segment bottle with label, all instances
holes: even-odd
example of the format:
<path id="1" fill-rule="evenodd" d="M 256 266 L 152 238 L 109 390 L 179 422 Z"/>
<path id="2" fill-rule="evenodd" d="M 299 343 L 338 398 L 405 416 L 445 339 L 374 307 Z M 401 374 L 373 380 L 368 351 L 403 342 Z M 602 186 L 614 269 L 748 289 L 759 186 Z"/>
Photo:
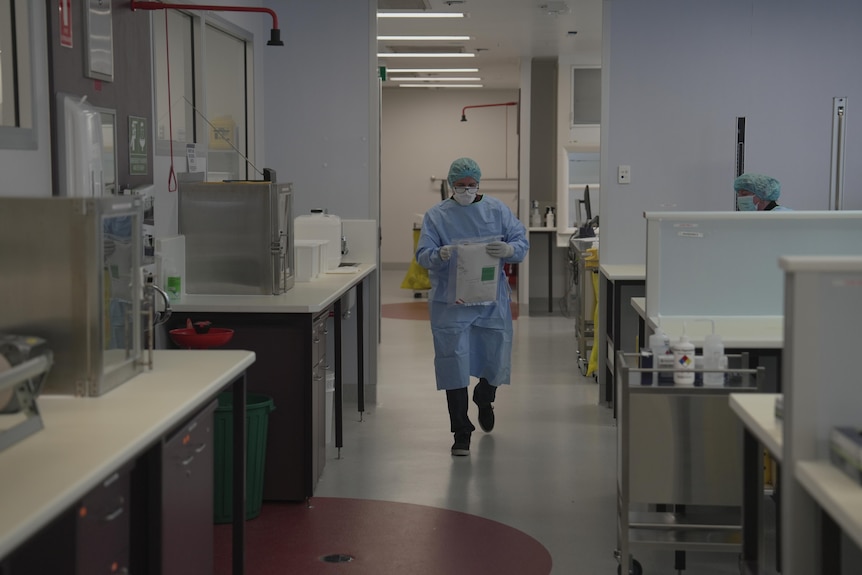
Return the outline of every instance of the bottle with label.
<path id="1" fill-rule="evenodd" d="M 686 333 L 685 322 L 683 325 L 683 332 L 678 341 L 672 345 L 672 349 L 674 361 L 674 367 L 673 376 L 674 384 L 694 384 L 695 380 L 695 347 L 690 341 Z"/>
<path id="2" fill-rule="evenodd" d="M 673 385 L 673 357 L 668 336 L 658 327 L 653 334 L 649 337 L 649 344 L 652 356 L 653 367 L 660 372 L 653 374 L 655 382 L 659 385 Z"/>
<path id="3" fill-rule="evenodd" d="M 673 385 L 673 353 L 670 348 L 670 339 L 659 326 L 649 338 L 649 343 L 653 356 L 653 367 L 659 371 L 655 374 L 658 385 Z"/>
<path id="4" fill-rule="evenodd" d="M 542 227 L 542 217 L 540 212 L 539 203 L 537 200 L 533 200 L 531 204 L 532 204 L 530 216 L 530 227 Z"/>
<path id="5" fill-rule="evenodd" d="M 545 216 L 545 227 L 550 227 L 552 228 L 556 226 L 555 219 L 555 212 L 553 206 L 547 206 Z"/>

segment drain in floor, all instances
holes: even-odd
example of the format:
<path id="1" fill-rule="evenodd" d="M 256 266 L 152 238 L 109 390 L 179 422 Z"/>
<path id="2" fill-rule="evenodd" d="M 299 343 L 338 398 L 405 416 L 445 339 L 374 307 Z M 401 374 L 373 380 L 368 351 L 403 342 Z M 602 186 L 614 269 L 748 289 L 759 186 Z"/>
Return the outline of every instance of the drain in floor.
<path id="1" fill-rule="evenodd" d="M 322 557 L 322 561 L 329 563 L 344 563 L 352 561 L 355 558 L 346 554 L 331 554 Z"/>

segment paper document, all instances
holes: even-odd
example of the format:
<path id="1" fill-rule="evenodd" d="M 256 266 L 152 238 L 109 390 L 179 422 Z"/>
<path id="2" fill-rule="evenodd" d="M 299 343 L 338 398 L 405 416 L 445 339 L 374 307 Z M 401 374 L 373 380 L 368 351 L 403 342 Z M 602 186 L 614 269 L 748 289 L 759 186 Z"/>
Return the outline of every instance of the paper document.
<path id="1" fill-rule="evenodd" d="M 485 243 L 476 243 L 474 244 L 462 244 L 457 246 L 456 273 L 456 284 L 454 298 L 454 303 L 461 304 L 495 302 L 499 277 L 499 267 L 500 260 L 487 254 Z"/>

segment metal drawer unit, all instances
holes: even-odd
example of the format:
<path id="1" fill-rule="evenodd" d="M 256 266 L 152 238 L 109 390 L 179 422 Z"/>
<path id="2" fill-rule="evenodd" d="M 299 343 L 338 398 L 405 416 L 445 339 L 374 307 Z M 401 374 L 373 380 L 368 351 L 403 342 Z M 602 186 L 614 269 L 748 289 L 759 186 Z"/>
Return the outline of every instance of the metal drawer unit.
<path id="1" fill-rule="evenodd" d="M 326 418 L 325 407 L 325 392 L 327 371 L 330 367 L 327 361 L 326 352 L 328 331 L 327 326 L 329 312 L 328 310 L 314 318 L 312 328 L 312 368 L 311 397 L 312 411 L 315 415 L 311 423 L 311 441 L 313 480 L 315 486 L 323 472 L 326 460 L 325 425 Z"/>
<path id="2" fill-rule="evenodd" d="M 214 413 L 218 402 L 214 402 L 187 422 L 171 436 L 167 437 L 162 444 L 161 550 L 161 575 L 186 575 L 194 573 L 208 574 L 213 572 L 213 483 L 214 450 L 213 441 Z"/>
<path id="3" fill-rule="evenodd" d="M 684 551 L 740 552 L 742 548 L 743 460 L 742 424 L 730 409 L 729 393 L 755 393 L 761 389 L 765 376 L 765 368 L 716 370 L 726 374 L 730 383 L 720 387 L 705 387 L 694 385 L 640 385 L 642 375 L 651 377 L 660 370 L 638 367 L 638 354 L 618 352 L 615 360 L 618 433 L 617 471 L 618 558 L 621 566 L 628 566 L 626 573 L 641 574 L 640 564 L 630 555 L 634 548 L 656 548 L 676 551 L 677 562 L 685 563 Z M 729 356 L 730 365 L 748 366 L 747 354 Z M 705 370 L 699 369 L 694 372 L 701 375 Z"/>
<path id="4" fill-rule="evenodd" d="M 76 566 L 76 573 L 100 575 L 129 573 L 130 556 L 131 492 L 131 471 L 133 463 L 112 474 L 83 498 L 78 506 L 76 532 L 77 543 Z"/>

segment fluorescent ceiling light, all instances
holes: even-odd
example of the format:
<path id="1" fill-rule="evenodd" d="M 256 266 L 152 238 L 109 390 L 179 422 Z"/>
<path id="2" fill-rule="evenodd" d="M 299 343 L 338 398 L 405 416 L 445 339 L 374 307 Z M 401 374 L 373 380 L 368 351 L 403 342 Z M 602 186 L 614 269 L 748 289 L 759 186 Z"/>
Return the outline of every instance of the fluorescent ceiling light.
<path id="1" fill-rule="evenodd" d="M 458 73 L 462 72 L 467 73 L 474 73 L 480 70 L 477 68 L 400 68 L 398 69 L 392 68 L 387 69 L 388 74 L 399 73 Z"/>
<path id="2" fill-rule="evenodd" d="M 399 84 L 399 87 L 418 88 L 482 88 L 484 84 Z"/>
<path id="3" fill-rule="evenodd" d="M 470 58 L 475 57 L 475 54 L 471 53 L 378 53 L 377 58 Z"/>
<path id="4" fill-rule="evenodd" d="M 481 77 L 390 77 L 387 79 L 394 82 L 401 81 L 425 81 L 429 82 L 448 81 L 481 81 Z"/>
<path id="5" fill-rule="evenodd" d="M 465 13 L 446 13 L 424 12 L 377 12 L 377 18 L 463 18 Z"/>
<path id="6" fill-rule="evenodd" d="M 377 36 L 378 41 L 447 41 L 463 41 L 470 40 L 470 36 L 460 35 L 429 35 L 425 36 L 413 35 L 400 35 L 384 36 Z"/>

